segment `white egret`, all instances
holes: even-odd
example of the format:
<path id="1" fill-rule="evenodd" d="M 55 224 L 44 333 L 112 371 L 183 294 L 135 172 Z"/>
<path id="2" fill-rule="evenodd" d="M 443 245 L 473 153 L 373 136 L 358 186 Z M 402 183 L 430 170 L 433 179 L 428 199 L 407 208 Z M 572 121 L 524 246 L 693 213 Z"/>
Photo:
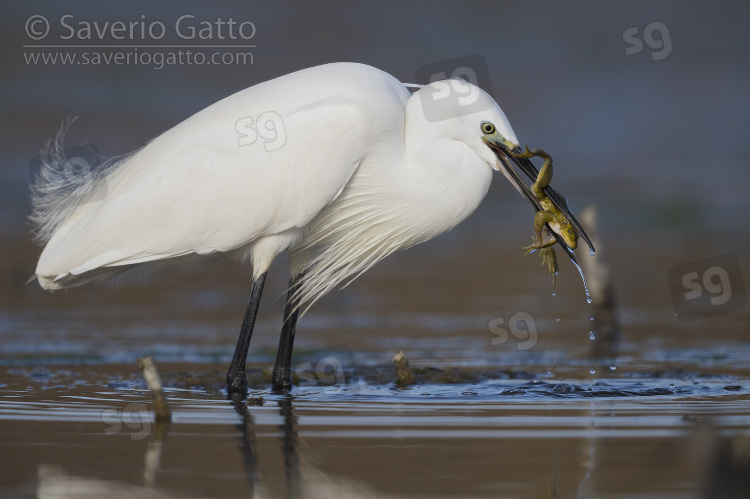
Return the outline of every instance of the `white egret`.
<path id="1" fill-rule="evenodd" d="M 252 263 L 252 289 L 227 380 L 229 393 L 246 392 L 245 361 L 267 271 L 275 256 L 287 250 L 290 260 L 290 283 L 273 379 L 274 390 L 289 391 L 292 348 L 300 306 L 308 306 L 340 284 L 349 282 L 390 254 L 425 241 L 455 226 L 472 213 L 487 193 L 494 169 L 503 173 L 537 212 L 541 207 L 510 161 L 533 181 L 538 172 L 528 159 L 514 157 L 507 152 L 520 153 L 519 142 L 502 110 L 486 92 L 459 79 L 432 83 L 411 94 L 404 84 L 381 70 L 357 63 L 334 63 L 298 71 L 248 88 L 211 105 L 162 134 L 136 152 L 92 173 L 92 178 L 82 186 L 57 181 L 56 162 L 47 160 L 32 190 L 33 212 L 31 217 L 38 241 L 45 244 L 34 275 L 44 289 L 55 290 L 103 280 L 138 265 L 173 259 L 186 264 L 211 263 L 229 255 Z M 544 191 L 586 240 L 585 234 L 560 195 L 548 187 Z M 572 252 L 553 232 L 572 259 Z"/>

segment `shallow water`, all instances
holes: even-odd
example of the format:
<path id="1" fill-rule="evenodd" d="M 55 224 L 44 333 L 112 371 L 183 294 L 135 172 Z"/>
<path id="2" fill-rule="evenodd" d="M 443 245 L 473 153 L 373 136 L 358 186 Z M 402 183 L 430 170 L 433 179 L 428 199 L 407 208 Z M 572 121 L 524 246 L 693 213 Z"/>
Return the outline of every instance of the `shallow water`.
<path id="1" fill-rule="evenodd" d="M 248 405 L 232 406 L 222 390 L 247 292 L 247 279 L 237 275 L 239 266 L 228 262 L 198 274 L 183 276 L 167 272 L 49 295 L 31 286 L 0 286 L 0 293 L 21 305 L 2 314 L 0 353 L 0 495 L 19 497 L 141 496 L 148 497 L 360 497 L 602 497 L 606 498 L 701 497 L 710 490 L 722 497 L 741 497 L 748 489 L 750 409 L 750 346 L 745 339 L 746 309 L 688 323 L 677 320 L 669 297 L 652 292 L 653 280 L 627 280 L 618 289 L 621 338 L 612 357 L 597 356 L 593 347 L 607 338 L 593 327 L 592 315 L 575 268 L 563 261 L 555 288 L 537 261 L 501 244 L 473 248 L 452 238 L 431 246 L 448 251 L 434 254 L 428 245 L 393 257 L 349 288 L 328 297 L 300 321 L 293 365 L 298 383 L 290 399 L 270 394 L 267 370 L 274 362 L 286 272 L 281 262 L 272 268 L 250 351 L 248 373 L 252 389 Z M 134 360 L 145 355 L 155 356 L 173 413 L 173 422 L 164 428 L 153 421 L 152 400 Z M 391 358 L 401 349 L 408 355 L 419 384 L 398 390 Z M 675 256 L 655 253 L 644 264 L 656 268 L 667 267 Z M 19 261 L 35 258 L 22 244 L 7 249 Z M 516 264 L 486 270 L 498 256 Z M 613 261 L 629 248 L 624 244 L 613 247 Z M 508 332 L 494 328 L 500 319 Z M 513 317 L 531 321 L 522 326 Z"/>
<path id="2" fill-rule="evenodd" d="M 537 259 L 496 240 L 475 246 L 471 224 L 463 232 L 391 257 L 344 291 L 327 296 L 299 323 L 293 366 L 298 383 L 290 399 L 270 394 L 267 370 L 274 362 L 286 277 L 282 261 L 272 267 L 250 350 L 248 374 L 252 389 L 247 405 L 233 406 L 222 391 L 248 289 L 247 269 L 229 261 L 192 276 L 166 272 L 53 294 L 23 284 L 26 277 L 19 272 L 0 282 L 0 296 L 17 306 L 5 309 L 0 318 L 0 496 L 21 497 L 141 496 L 146 497 L 457 497 L 553 498 L 562 497 L 651 498 L 744 497 L 750 488 L 750 345 L 746 339 L 747 309 L 685 322 L 676 317 L 664 274 L 673 262 L 695 258 L 682 247 L 658 240 L 665 252 L 652 252 L 626 271 L 615 265 L 632 252 L 627 240 L 612 240 L 610 257 L 617 274 L 621 339 L 611 357 L 594 353 L 607 336 L 596 329 L 576 268 L 564 261 L 554 289 Z M 165 428 L 153 422 L 152 401 L 134 360 L 145 355 L 155 356 L 175 419 Z M 391 358 L 404 349 L 420 384 L 398 390 Z M 4 247 L 21 268 L 33 268 L 34 253 L 26 241 Z"/>
<path id="3" fill-rule="evenodd" d="M 696 497 L 701 489 L 722 490 L 747 486 L 747 430 L 750 426 L 750 376 L 740 368 L 732 374 L 716 374 L 713 358 L 726 358 L 721 352 L 681 351 L 682 363 L 619 361 L 611 367 L 590 359 L 535 363 L 509 369 L 480 367 L 415 369 L 420 384 L 402 389 L 395 388 L 393 367 L 346 364 L 346 350 L 334 348 L 322 352 L 300 352 L 299 360 L 334 357 L 344 360 L 340 378 L 299 374 L 302 379 L 290 398 L 271 394 L 262 380 L 263 363 L 249 370 L 250 380 L 260 378 L 261 389 L 252 389 L 247 404 L 235 405 L 225 400 L 221 387 L 225 364 L 161 362 L 160 366 L 173 416 L 172 424 L 158 425 L 153 420 L 151 397 L 135 365 L 87 361 L 63 367 L 33 361 L 0 369 L 0 438 L 4 469 L 1 493 L 11 496 L 72 497 L 109 495 L 156 497 L 314 497 Z M 722 451 L 734 459 L 724 466 L 730 477 L 716 481 Z M 591 375 L 588 364 L 597 365 L 597 373 Z"/>

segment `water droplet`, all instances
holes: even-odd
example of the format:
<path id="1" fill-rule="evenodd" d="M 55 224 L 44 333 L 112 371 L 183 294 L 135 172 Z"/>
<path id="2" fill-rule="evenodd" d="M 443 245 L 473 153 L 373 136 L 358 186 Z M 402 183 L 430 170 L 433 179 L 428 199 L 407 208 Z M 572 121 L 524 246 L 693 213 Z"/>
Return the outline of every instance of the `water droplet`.
<path id="1" fill-rule="evenodd" d="M 673 384 L 669 384 L 669 388 L 672 389 L 676 388 L 675 387 L 675 385 Z"/>
<path id="2" fill-rule="evenodd" d="M 595 374 L 596 371 L 594 367 L 591 367 L 590 369 L 590 373 L 593 374 Z"/>
<path id="3" fill-rule="evenodd" d="M 558 318 L 557 317 L 556 322 L 559 322 L 560 320 L 560 318 Z"/>
<path id="4" fill-rule="evenodd" d="M 556 292 L 554 292 L 553 291 L 552 296 L 556 296 Z"/>
<path id="5" fill-rule="evenodd" d="M 594 249 L 590 249 L 589 252 L 591 256 L 594 256 L 596 252 L 595 251 Z"/>
<path id="6" fill-rule="evenodd" d="M 591 317 L 590 320 L 593 321 L 594 319 L 594 317 Z"/>
<path id="7" fill-rule="evenodd" d="M 580 265 L 576 262 L 572 260 L 571 260 L 578 270 L 582 280 L 584 287 L 587 299 L 587 303 L 591 303 L 591 299 L 585 278 L 583 271 Z"/>
<path id="8" fill-rule="evenodd" d="M 611 371 L 615 371 L 617 368 L 615 365 L 611 365 L 610 368 Z"/>
<path id="9" fill-rule="evenodd" d="M 589 335 L 590 340 L 595 340 L 596 338 L 595 332 L 592 330 L 590 333 L 590 337 Z"/>

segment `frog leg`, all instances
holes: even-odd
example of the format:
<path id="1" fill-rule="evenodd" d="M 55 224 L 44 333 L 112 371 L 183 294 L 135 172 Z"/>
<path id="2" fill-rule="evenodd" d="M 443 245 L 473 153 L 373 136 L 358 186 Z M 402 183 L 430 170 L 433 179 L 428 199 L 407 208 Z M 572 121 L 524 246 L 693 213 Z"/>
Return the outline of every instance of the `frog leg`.
<path id="1" fill-rule="evenodd" d="M 536 249 L 545 248 L 553 245 L 558 241 L 553 237 L 545 241 L 542 236 L 542 232 L 546 224 L 554 220 L 554 214 L 546 211 L 540 211 L 535 214 L 534 225 L 535 235 L 533 244 L 522 249 L 528 250 L 526 254 Z"/>
<path id="2" fill-rule="evenodd" d="M 559 269 L 555 252 L 553 246 L 549 246 L 541 249 L 542 261 L 542 265 L 546 264 L 551 275 L 552 279 L 553 286 L 555 285 L 556 277 Z"/>
<path id="3" fill-rule="evenodd" d="M 547 153 L 540 149 L 534 149 L 530 152 L 537 156 L 542 157 L 544 161 L 543 165 L 538 174 L 536 181 L 532 184 L 531 189 L 538 201 L 545 200 L 546 196 L 543 191 L 549 184 L 551 181 L 553 173 L 553 160 Z"/>

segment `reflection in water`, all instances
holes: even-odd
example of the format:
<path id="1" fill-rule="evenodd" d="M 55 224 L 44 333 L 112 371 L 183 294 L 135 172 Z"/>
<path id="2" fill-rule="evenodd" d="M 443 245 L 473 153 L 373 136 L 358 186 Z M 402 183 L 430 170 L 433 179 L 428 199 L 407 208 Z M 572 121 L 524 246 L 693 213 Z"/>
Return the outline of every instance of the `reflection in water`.
<path id="1" fill-rule="evenodd" d="M 282 422 L 278 427 L 281 431 L 281 447 L 284 465 L 286 497 L 294 499 L 304 497 L 338 497 L 352 499 L 378 497 L 363 485 L 348 479 L 332 478 L 306 461 L 302 470 L 299 448 L 298 419 L 294 411 L 293 396 L 284 395 L 277 402 Z M 257 446 L 257 440 L 255 428 L 256 424 L 246 401 L 236 397 L 231 403 L 241 418 L 241 448 L 245 463 L 245 468 L 251 497 L 264 497 L 268 495 L 260 482 L 259 464 L 255 450 Z"/>
<path id="2" fill-rule="evenodd" d="M 154 430 L 152 437 L 149 441 L 144 461 L 144 470 L 143 474 L 145 487 L 154 488 L 156 484 L 156 475 L 159 470 L 161 459 L 163 443 L 168 433 L 171 421 L 161 418 L 155 417 Z"/>
<path id="3" fill-rule="evenodd" d="M 280 412 L 283 419 L 283 424 L 279 426 L 283 432 L 283 451 L 285 466 L 285 472 L 287 488 L 287 496 L 290 498 L 300 498 L 300 478 L 298 446 L 297 420 L 294 414 L 291 396 L 285 396 L 278 401 Z"/>
<path id="4" fill-rule="evenodd" d="M 68 472 L 62 466 L 43 464 L 39 465 L 36 491 L 39 498 L 117 497 L 167 498 L 176 496 L 157 489 L 156 478 L 160 470 L 161 457 L 166 445 L 166 438 L 170 430 L 170 423 L 162 419 L 155 422 L 154 431 L 146 449 L 143 468 L 143 487 L 120 481 L 78 476 Z M 303 474 L 300 469 L 299 440 L 297 427 L 298 419 L 294 412 L 293 397 L 285 396 L 277 401 L 282 423 L 278 427 L 281 431 L 281 447 L 283 458 L 286 498 L 313 497 L 331 497 L 362 498 L 377 497 L 361 485 L 346 479 L 333 479 L 306 461 Z M 240 448 L 247 480 L 249 496 L 255 498 L 271 496 L 261 482 L 257 452 L 256 422 L 245 400 L 238 398 L 229 402 L 240 417 Z"/>
<path id="5" fill-rule="evenodd" d="M 166 388 L 175 416 L 171 426 L 155 422 L 146 405 L 149 396 L 144 385 L 124 379 L 119 370 L 108 368 L 101 374 L 63 369 L 0 369 L 0 443 L 1 495 L 25 483 L 43 497 L 109 496 L 117 493 L 135 497 L 199 496 L 204 497 L 348 497 L 466 495 L 481 497 L 603 497 L 617 493 L 649 498 L 645 491 L 662 490 L 682 498 L 701 483 L 729 483 L 726 470 L 737 470 L 734 482 L 743 484 L 748 454 L 737 453 L 748 444 L 741 437 L 724 446 L 701 445 L 699 468 L 713 470 L 710 477 L 690 470 L 682 446 L 695 421 L 711 416 L 720 437 L 739 435 L 750 427 L 749 376 L 731 377 L 684 370 L 637 372 L 619 365 L 616 378 L 584 380 L 520 377 L 455 383 L 455 378 L 401 389 L 359 381 L 334 387 L 298 386 L 293 398 L 264 393 L 265 405 L 260 398 L 227 402 L 220 393 L 196 388 Z M 721 467 L 706 465 L 714 456 L 726 455 Z M 171 365 L 164 379 L 172 379 L 176 367 Z M 731 448 L 729 453 L 711 452 L 711 448 Z M 525 366 L 538 373 L 543 366 Z M 626 478 L 644 475 L 642 482 Z M 191 375 L 189 387 L 200 378 Z"/>
<path id="6" fill-rule="evenodd" d="M 595 461 L 595 446 L 596 442 L 595 433 L 595 406 L 592 401 L 588 417 L 590 427 L 588 440 L 582 440 L 582 461 L 583 475 L 576 493 L 576 497 L 592 497 L 591 477 L 594 473 Z"/>
<path id="7" fill-rule="evenodd" d="M 254 423 L 252 415 L 248 409 L 246 402 L 240 394 L 234 393 L 231 404 L 240 416 L 240 420 L 241 440 L 240 447 L 244 460 L 244 466 L 248 481 L 250 497 L 260 497 L 259 490 L 259 476 L 255 452 L 256 442 L 256 435 L 254 429 Z"/>
<path id="8" fill-rule="evenodd" d="M 135 497 L 147 499 L 158 499 L 176 497 L 171 494 L 155 490 L 149 487 L 134 486 L 126 482 L 78 476 L 66 472 L 61 466 L 41 464 L 38 468 L 36 495 L 41 499 L 77 499 L 89 497 L 94 498 L 106 497 L 111 498 L 126 498 Z"/>
<path id="9" fill-rule="evenodd" d="M 174 496 L 156 490 L 156 476 L 159 471 L 163 447 L 171 422 L 162 418 L 155 418 L 153 432 L 144 457 L 143 476 L 144 486 L 135 486 L 124 482 L 77 476 L 66 472 L 62 466 L 43 464 L 38 465 L 37 480 L 37 497 L 42 498 L 60 498 L 107 497 L 169 498 Z"/>
<path id="10" fill-rule="evenodd" d="M 33 488 L 40 497 L 124 496 L 129 497 L 239 496 L 262 497 L 371 497 L 401 495 L 471 495 L 479 497 L 605 497 L 617 491 L 633 497 L 650 497 L 644 490 L 667 490 L 680 498 L 703 483 L 712 490 L 730 490 L 747 483 L 748 439 L 739 433 L 750 426 L 750 407 L 742 390 L 726 390 L 726 381 L 710 392 L 695 384 L 681 395 L 682 387 L 655 395 L 648 381 L 640 392 L 629 392 L 641 379 L 615 396 L 584 396 L 590 392 L 572 384 L 514 383 L 530 391 L 513 395 L 498 395 L 510 382 L 469 385 L 423 385 L 411 390 L 396 390 L 391 387 L 346 386 L 328 390 L 303 386 L 293 398 L 269 394 L 265 405 L 243 400 L 228 403 L 195 391 L 169 397 L 176 416 L 172 426 L 155 424 L 147 443 L 133 427 L 113 435 L 103 412 L 143 394 L 142 390 L 101 391 L 99 387 L 72 395 L 70 390 L 60 390 L 58 401 L 52 388 L 28 395 L 21 391 L 0 394 L 0 458 L 14 456 L 2 469 L 19 463 L 34 464 Z M 717 436 L 701 439 L 692 437 L 694 421 L 704 419 L 713 413 Z M 685 441 L 701 443 L 693 453 L 697 471 L 691 471 Z M 306 448 L 317 458 L 314 464 L 308 459 Z M 643 482 L 626 478 L 644 475 Z"/>

